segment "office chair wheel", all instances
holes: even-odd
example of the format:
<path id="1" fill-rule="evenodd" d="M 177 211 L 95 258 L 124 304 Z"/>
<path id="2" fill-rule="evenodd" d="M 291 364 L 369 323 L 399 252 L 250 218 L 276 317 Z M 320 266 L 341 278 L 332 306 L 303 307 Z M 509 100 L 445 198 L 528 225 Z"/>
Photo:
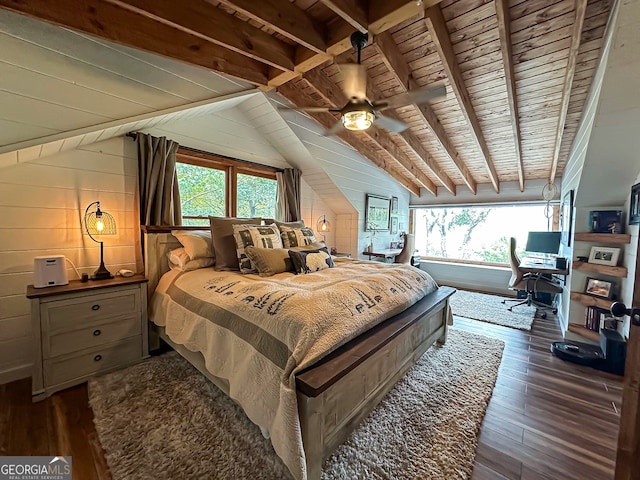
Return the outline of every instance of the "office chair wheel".
<path id="1" fill-rule="evenodd" d="M 547 316 L 546 312 L 544 312 L 539 316 L 543 319 L 546 319 L 547 317 Z"/>
<path id="2" fill-rule="evenodd" d="M 552 310 L 553 314 L 557 314 L 558 312 L 557 308 L 556 308 Z"/>

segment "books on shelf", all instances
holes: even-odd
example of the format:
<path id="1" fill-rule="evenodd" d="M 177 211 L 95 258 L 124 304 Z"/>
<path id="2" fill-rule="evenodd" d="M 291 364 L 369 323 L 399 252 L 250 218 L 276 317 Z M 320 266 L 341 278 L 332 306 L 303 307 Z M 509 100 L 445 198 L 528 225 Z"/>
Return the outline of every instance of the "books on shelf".
<path id="1" fill-rule="evenodd" d="M 595 306 L 587 306 L 585 309 L 585 328 L 597 332 L 604 328 L 611 328 L 616 329 L 616 325 L 617 319 L 611 315 L 610 311 L 607 309 Z"/>

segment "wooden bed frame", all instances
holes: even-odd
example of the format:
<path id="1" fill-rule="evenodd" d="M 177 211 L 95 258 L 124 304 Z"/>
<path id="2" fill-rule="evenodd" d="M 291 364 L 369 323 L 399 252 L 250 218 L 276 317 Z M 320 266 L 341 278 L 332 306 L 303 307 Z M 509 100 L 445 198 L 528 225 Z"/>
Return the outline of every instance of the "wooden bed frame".
<path id="1" fill-rule="evenodd" d="M 348 436 L 400 379 L 435 342 L 442 344 L 446 341 L 449 312 L 449 298 L 456 290 L 449 287 L 441 287 L 406 310 L 380 324 L 344 345 L 314 365 L 299 373 L 296 377 L 298 408 L 307 468 L 307 479 L 318 480 L 321 476 L 322 461 L 339 445 L 345 441 Z M 168 269 L 167 252 L 181 245 L 170 233 L 172 229 L 193 230 L 202 230 L 202 227 L 142 227 L 145 234 L 145 260 L 146 274 L 149 281 L 149 297 L 153 294 L 160 278 Z M 228 385 L 208 372 L 204 364 L 204 357 L 198 352 L 193 352 L 171 341 L 162 328 L 150 322 L 150 345 L 159 346 L 159 338 L 166 342 L 223 391 L 228 394 Z"/>

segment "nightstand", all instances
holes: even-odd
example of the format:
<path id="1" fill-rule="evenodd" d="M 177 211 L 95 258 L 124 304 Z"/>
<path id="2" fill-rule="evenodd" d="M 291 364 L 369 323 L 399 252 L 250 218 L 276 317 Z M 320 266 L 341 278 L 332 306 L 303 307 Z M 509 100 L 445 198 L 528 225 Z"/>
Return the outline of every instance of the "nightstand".
<path id="1" fill-rule="evenodd" d="M 57 391 L 83 382 L 93 375 L 124 367 L 140 361 L 148 356 L 147 299 L 147 280 L 142 274 L 129 277 L 117 277 L 112 279 L 83 282 L 78 280 L 70 281 L 68 285 L 42 288 L 27 287 L 27 298 L 31 299 L 31 311 L 35 345 L 35 354 L 32 381 L 32 395 L 34 401 L 42 400 Z"/>

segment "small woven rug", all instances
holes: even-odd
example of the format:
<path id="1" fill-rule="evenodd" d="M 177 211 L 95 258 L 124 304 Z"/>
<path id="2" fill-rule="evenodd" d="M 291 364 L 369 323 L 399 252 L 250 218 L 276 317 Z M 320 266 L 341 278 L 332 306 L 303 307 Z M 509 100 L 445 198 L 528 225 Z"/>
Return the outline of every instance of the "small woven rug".
<path id="1" fill-rule="evenodd" d="M 113 480 L 162 479 L 287 479 L 291 476 L 257 426 L 250 422 L 239 407 L 175 352 L 169 352 L 124 370 L 91 379 L 89 383 L 89 401 L 94 413 L 94 422 Z M 363 479 L 467 479 L 471 477 L 480 426 L 495 383 L 504 345 L 501 340 L 450 328 L 446 344 L 442 347 L 431 347 L 341 446 L 324 462 L 322 480 Z"/>
<path id="2" fill-rule="evenodd" d="M 515 308 L 513 312 L 509 311 L 508 308 L 516 303 L 515 301 L 509 302 L 506 305 L 501 302 L 506 298 L 512 300 L 516 300 L 511 297 L 504 297 L 460 290 L 459 290 L 450 298 L 450 304 L 454 315 L 500 325 L 512 328 L 523 330 L 530 331 L 536 312 L 536 307 L 532 306 L 522 305 Z"/>

